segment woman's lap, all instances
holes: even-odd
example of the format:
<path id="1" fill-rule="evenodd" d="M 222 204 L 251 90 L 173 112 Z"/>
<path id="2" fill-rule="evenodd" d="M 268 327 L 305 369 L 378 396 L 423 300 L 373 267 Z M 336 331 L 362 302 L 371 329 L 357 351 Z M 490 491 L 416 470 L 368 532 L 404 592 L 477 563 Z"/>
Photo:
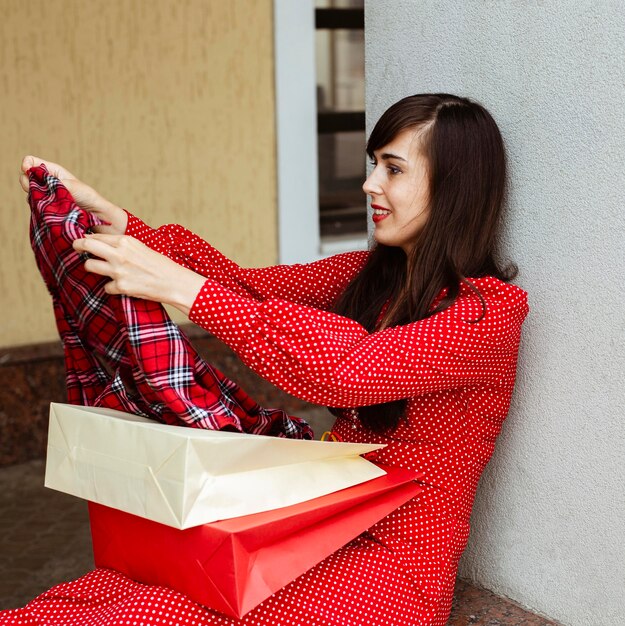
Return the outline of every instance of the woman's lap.
<path id="1" fill-rule="evenodd" d="M 428 624 L 435 610 L 429 599 L 420 594 L 414 580 L 404 568 L 400 558 L 382 545 L 365 537 L 361 537 L 332 555 L 262 603 L 240 620 L 231 619 L 200 606 L 183 595 L 165 588 L 142 585 L 110 570 L 96 570 L 77 580 L 54 587 L 23 608 L 0 613 L 0 626 L 23 626 L 33 624 L 49 626 L 86 624 L 114 626 L 176 625 L 183 624 L 225 626 L 236 624 L 266 626 L 339 626 L 368 626 Z"/>

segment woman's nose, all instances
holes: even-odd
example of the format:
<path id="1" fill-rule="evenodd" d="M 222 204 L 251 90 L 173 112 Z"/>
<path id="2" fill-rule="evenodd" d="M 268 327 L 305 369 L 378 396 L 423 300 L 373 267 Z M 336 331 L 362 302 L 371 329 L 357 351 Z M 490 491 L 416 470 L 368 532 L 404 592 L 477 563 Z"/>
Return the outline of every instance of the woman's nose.
<path id="1" fill-rule="evenodd" d="M 370 195 L 380 195 L 381 191 L 380 187 L 376 179 L 375 172 L 375 168 L 369 175 L 363 183 L 362 188 L 365 194 Z"/>

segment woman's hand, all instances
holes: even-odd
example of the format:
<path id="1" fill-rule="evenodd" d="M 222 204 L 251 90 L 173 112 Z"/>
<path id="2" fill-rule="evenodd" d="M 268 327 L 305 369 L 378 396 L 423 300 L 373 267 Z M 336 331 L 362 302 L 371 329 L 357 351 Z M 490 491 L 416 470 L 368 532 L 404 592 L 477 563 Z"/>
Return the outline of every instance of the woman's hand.
<path id="1" fill-rule="evenodd" d="M 73 241 L 73 248 L 82 253 L 86 252 L 96 258 L 90 258 L 85 263 L 85 270 L 108 277 L 112 280 L 105 285 L 105 291 L 110 294 L 120 294 L 164 303 L 173 305 L 187 315 L 206 279 L 202 276 L 176 263 L 130 236 L 105 234 L 95 234 Z"/>
<path id="2" fill-rule="evenodd" d="M 116 234 L 123 234 L 126 229 L 128 216 L 124 210 L 104 198 L 96 191 L 78 179 L 66 169 L 55 163 L 29 155 L 24 158 L 21 165 L 20 184 L 25 193 L 29 191 L 29 181 L 26 172 L 32 167 L 44 164 L 51 175 L 59 179 L 68 190 L 79 207 L 92 213 L 110 225 L 96 226 L 94 230 L 99 233 Z"/>

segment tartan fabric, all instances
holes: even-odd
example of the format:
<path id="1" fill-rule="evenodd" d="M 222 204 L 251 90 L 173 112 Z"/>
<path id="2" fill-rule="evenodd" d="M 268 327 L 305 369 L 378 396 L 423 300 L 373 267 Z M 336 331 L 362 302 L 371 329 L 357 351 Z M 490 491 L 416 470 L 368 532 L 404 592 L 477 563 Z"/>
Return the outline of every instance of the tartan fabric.
<path id="1" fill-rule="evenodd" d="M 64 347 L 68 400 L 72 404 L 106 407 L 141 415 L 169 424 L 304 439 L 312 439 L 312 430 L 303 419 L 287 415 L 283 410 L 262 408 L 236 384 L 199 357 L 182 331 L 171 320 L 160 303 L 123 296 L 111 296 L 103 290 L 108 278 L 84 271 L 84 257 L 72 249 L 72 242 L 103 221 L 76 206 L 67 188 L 42 165 L 29 170 L 29 202 L 31 209 L 30 238 L 38 267 L 52 297 L 56 322 Z"/>

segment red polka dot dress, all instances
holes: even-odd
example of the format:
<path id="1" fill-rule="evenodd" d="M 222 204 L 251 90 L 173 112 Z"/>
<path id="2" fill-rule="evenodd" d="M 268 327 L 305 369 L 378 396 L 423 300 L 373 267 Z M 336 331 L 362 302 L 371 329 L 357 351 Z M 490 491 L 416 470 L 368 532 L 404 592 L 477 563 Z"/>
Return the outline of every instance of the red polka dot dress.
<path id="1" fill-rule="evenodd" d="M 167 225 L 155 231 L 130 215 L 127 233 L 208 278 L 190 310 L 190 319 L 232 347 L 249 367 L 283 390 L 313 403 L 341 408 L 333 431 L 345 441 L 386 443 L 376 459 L 383 463 L 424 472 L 423 492 L 237 621 L 211 611 L 168 589 L 141 585 L 109 570 L 98 570 L 72 582 L 59 585 L 21 609 L 0 613 L 0 624 L 150 625 L 155 624 L 326 626 L 444 626 L 449 616 L 458 561 L 468 539 L 470 514 L 478 480 L 493 451 L 494 444 L 510 405 L 522 324 L 529 308 L 524 290 L 491 277 L 471 279 L 486 301 L 486 314 L 479 323 L 469 323 L 482 315 L 482 305 L 476 294 L 464 285 L 451 308 L 420 321 L 371 333 L 355 322 L 327 311 L 364 263 L 367 253 L 347 253 L 309 264 L 242 270 L 201 239 L 177 225 Z M 390 435 L 375 434 L 362 426 L 353 407 L 386 402 L 409 397 L 406 417 Z M 442 291 L 433 306 L 446 294 Z"/>

